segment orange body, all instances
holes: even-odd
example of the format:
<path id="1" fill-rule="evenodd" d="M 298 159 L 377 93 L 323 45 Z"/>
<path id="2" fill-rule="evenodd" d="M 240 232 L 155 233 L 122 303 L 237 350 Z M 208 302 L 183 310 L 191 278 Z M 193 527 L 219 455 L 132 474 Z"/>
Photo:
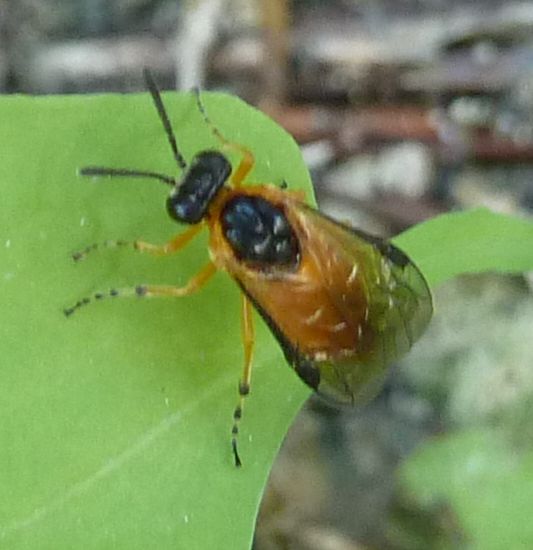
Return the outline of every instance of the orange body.
<path id="1" fill-rule="evenodd" d="M 206 221 L 210 231 L 210 254 L 217 268 L 227 271 L 237 282 L 265 320 L 280 343 L 288 360 L 304 380 L 317 391 L 338 401 L 351 403 L 371 390 L 366 383 L 382 379 L 379 375 L 390 363 L 408 350 L 424 329 L 431 315 L 431 296 L 422 276 L 405 255 L 384 241 L 368 237 L 330 219 L 304 204 L 297 194 L 281 190 L 271 185 L 251 185 L 235 189 L 225 188 L 211 206 Z M 226 202 L 237 195 L 260 196 L 283 210 L 293 229 L 300 245 L 300 260 L 297 267 L 262 269 L 238 259 L 223 234 L 220 214 Z M 314 369 L 310 379 L 297 368 L 304 361 L 307 371 Z"/>

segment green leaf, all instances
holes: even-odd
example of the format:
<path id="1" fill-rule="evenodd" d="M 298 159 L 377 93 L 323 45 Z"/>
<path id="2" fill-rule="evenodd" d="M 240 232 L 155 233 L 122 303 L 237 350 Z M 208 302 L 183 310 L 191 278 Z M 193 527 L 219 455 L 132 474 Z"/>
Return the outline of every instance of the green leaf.
<path id="1" fill-rule="evenodd" d="M 484 429 L 451 434 L 435 439 L 410 458 L 401 470 L 400 477 L 406 490 L 423 506 L 430 506 L 445 502 L 450 502 L 471 549 L 485 550 L 528 549 L 533 547 L 533 524 L 530 519 L 533 506 L 533 452 L 518 454 L 497 430 Z"/>
<path id="2" fill-rule="evenodd" d="M 309 392 L 286 366 L 281 351 L 263 324 L 258 322 L 252 394 L 247 402 L 241 429 L 240 449 L 244 467 L 234 468 L 228 441 L 242 363 L 239 316 L 239 291 L 227 275 L 219 273 L 201 293 L 177 300 L 110 300 L 85 308 L 66 320 L 61 310 L 97 290 L 146 283 L 184 284 L 207 260 L 205 234 L 175 256 L 157 259 L 125 250 L 102 250 L 75 266 L 68 254 L 109 238 L 136 239 L 161 243 L 182 230 L 165 215 L 166 188 L 155 180 L 77 178 L 76 169 L 89 165 L 132 168 L 177 174 L 176 166 L 148 95 L 124 96 L 64 97 L 5 97 L 0 99 L 2 215 L 0 219 L 1 348 L 0 429 L 0 546 L 12 549 L 109 548 L 248 548 L 251 542 L 256 511 L 269 468 L 289 423 Z M 310 190 L 309 176 L 294 141 L 267 117 L 234 98 L 207 93 L 204 98 L 210 117 L 229 139 L 247 145 L 257 156 L 250 182 L 288 183 L 292 189 Z M 492 264 L 474 262 L 460 226 L 465 218 L 445 217 L 444 233 L 430 223 L 397 239 L 427 273 L 433 285 L 462 270 L 494 269 Z M 188 160 L 197 150 L 220 145 L 202 121 L 191 95 L 168 94 L 165 98 L 182 152 Z M 510 254 L 499 257 L 495 269 L 523 269 L 530 260 L 513 261 L 530 235 L 519 222 L 504 237 Z M 514 247 L 515 228 L 521 235 Z M 463 257 L 450 259 L 451 251 Z"/>
<path id="3" fill-rule="evenodd" d="M 121 96 L 26 98 L 5 96 L 0 102 L 2 214 L 0 221 L 1 346 L 2 382 L 0 389 L 0 547 L 13 549 L 112 548 L 250 548 L 257 507 L 272 461 L 289 423 L 309 392 L 286 365 L 280 349 L 261 322 L 258 327 L 252 392 L 241 425 L 240 450 L 244 465 L 240 470 L 234 467 L 229 441 L 242 363 L 239 290 L 225 273 L 217 274 L 202 292 L 183 299 L 110 300 L 82 309 L 67 320 L 61 310 L 94 291 L 146 282 L 182 284 L 208 260 L 205 235 L 171 258 L 155 258 L 125 250 L 99 250 L 75 265 L 69 253 L 110 238 L 143 239 L 160 244 L 183 230 L 165 214 L 166 187 L 155 180 L 78 178 L 76 169 L 90 164 L 178 173 L 164 133 L 148 95 Z M 250 181 L 280 183 L 285 179 L 292 188 L 310 189 L 309 177 L 294 141 L 268 118 L 233 97 L 206 93 L 203 97 L 212 120 L 230 139 L 244 143 L 258 154 Z M 220 145 L 200 118 L 192 94 L 165 96 L 180 147 L 187 158 L 200 149 Z"/>
<path id="4" fill-rule="evenodd" d="M 461 274 L 487 271 L 506 272 L 520 272 L 533 269 L 533 223 L 529 220 L 507 215 L 495 213 L 483 208 L 473 210 L 445 214 L 418 225 L 396 237 L 393 241 L 414 259 L 432 287 Z"/>

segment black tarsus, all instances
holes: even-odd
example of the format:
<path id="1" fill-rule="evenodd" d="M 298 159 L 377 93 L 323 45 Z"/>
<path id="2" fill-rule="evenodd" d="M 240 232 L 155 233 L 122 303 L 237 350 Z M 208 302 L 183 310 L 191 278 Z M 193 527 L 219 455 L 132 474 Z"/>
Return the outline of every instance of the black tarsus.
<path id="1" fill-rule="evenodd" d="M 177 143 L 170 121 L 162 100 L 159 90 L 151 73 L 147 68 L 144 67 L 143 74 L 146 85 L 151 95 L 159 116 L 162 123 L 177 164 L 182 170 L 186 169 L 187 164 L 184 158 L 178 149 Z"/>
<path id="2" fill-rule="evenodd" d="M 228 144 L 228 141 L 214 124 L 211 120 L 208 115 L 205 107 L 201 99 L 201 89 L 197 86 L 195 86 L 191 89 L 195 96 L 198 109 L 203 118 L 205 123 L 210 129 L 214 136 L 218 139 L 224 144 Z"/>
<path id="3" fill-rule="evenodd" d="M 236 438 L 232 439 L 232 448 L 234 456 L 235 462 L 235 466 L 238 468 L 242 466 L 242 464 L 237 448 L 237 443 Z"/>

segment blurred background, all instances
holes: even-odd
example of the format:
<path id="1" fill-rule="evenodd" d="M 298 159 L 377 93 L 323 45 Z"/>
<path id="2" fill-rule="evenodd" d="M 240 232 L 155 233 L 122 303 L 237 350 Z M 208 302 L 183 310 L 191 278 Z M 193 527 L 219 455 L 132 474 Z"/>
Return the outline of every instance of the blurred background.
<path id="1" fill-rule="evenodd" d="M 141 67 L 150 67 L 164 88 L 190 89 L 193 85 L 235 93 L 269 114 L 295 137 L 311 170 L 320 209 L 375 234 L 390 236 L 439 213 L 482 205 L 496 211 L 531 216 L 533 208 L 533 2 L 493 0 L 247 0 L 0 0 L 0 92 L 35 94 L 144 90 Z M 334 410 L 312 397 L 288 435 L 273 470 L 259 516 L 254 546 L 255 550 L 304 549 L 533 548 L 533 533 L 526 541 L 519 527 L 503 532 L 490 518 L 499 517 L 509 527 L 505 514 L 524 505 L 511 499 L 519 495 L 522 478 L 533 484 L 533 465 L 523 477 L 500 478 L 509 461 L 531 458 L 533 385 L 533 278 L 487 275 L 462 278 L 442 286 L 436 294 L 437 313 L 428 334 L 403 363 L 396 366 L 381 396 L 358 410 Z M 497 483 L 519 487 L 502 499 Z M 491 502 L 490 511 L 473 504 L 476 496 Z M 495 544 L 482 545 L 483 535 Z"/>

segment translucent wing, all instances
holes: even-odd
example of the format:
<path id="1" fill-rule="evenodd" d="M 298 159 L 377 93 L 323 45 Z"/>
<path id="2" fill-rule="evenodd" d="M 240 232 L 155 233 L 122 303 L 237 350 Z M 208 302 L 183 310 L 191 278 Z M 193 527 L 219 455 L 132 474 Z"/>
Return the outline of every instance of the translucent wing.
<path id="1" fill-rule="evenodd" d="M 423 276 L 413 262 L 400 250 L 386 241 L 369 235 L 327 218 L 317 211 L 303 206 L 302 213 L 308 239 L 307 247 L 320 269 L 324 287 L 328 292 L 331 302 L 348 324 L 352 319 L 358 319 L 358 323 L 351 324 L 358 333 L 357 341 L 352 349 L 344 349 L 324 357 L 316 354 L 312 366 L 309 357 L 301 356 L 300 361 L 319 371 L 320 379 L 317 390 L 323 394 L 344 402 L 354 402 L 374 391 L 381 381 L 388 366 L 405 354 L 426 329 L 432 314 L 432 300 L 429 288 Z M 351 296 L 359 291 L 365 296 L 364 314 L 357 310 Z"/>

